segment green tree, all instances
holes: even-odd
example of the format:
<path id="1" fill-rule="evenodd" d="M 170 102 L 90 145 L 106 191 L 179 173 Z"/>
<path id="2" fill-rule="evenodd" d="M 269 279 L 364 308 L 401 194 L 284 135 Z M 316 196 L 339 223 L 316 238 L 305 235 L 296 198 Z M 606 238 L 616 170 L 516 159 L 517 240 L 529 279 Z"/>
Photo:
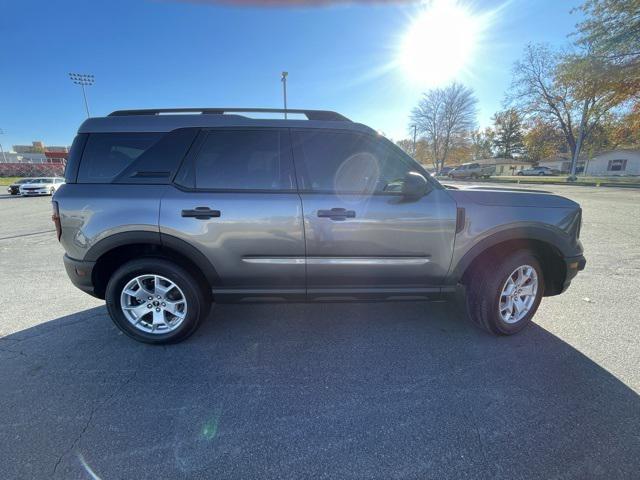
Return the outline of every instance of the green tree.
<path id="1" fill-rule="evenodd" d="M 493 117 L 495 135 L 493 143 L 497 157 L 512 158 L 523 153 L 524 147 L 523 141 L 522 122 L 520 115 L 516 109 L 512 108 L 496 113 Z"/>

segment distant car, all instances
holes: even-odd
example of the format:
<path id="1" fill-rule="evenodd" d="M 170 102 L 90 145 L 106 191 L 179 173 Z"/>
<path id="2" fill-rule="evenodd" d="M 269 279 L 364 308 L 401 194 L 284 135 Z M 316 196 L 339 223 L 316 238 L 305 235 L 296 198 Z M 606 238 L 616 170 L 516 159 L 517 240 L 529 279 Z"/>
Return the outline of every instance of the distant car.
<path id="1" fill-rule="evenodd" d="M 20 185 L 19 191 L 22 196 L 49 195 L 53 195 L 59 188 L 59 187 L 65 183 L 65 179 L 60 177 L 44 177 L 38 178 L 29 179 L 29 181 Z"/>
<path id="2" fill-rule="evenodd" d="M 452 167 L 447 167 L 445 166 L 444 168 L 443 166 L 438 175 L 441 176 L 448 176 L 448 175 L 451 171 L 454 168 Z"/>
<path id="3" fill-rule="evenodd" d="M 517 176 L 550 176 L 555 175 L 558 173 L 549 167 L 540 166 L 538 167 L 533 167 L 524 169 L 517 172 Z"/>
<path id="4" fill-rule="evenodd" d="M 27 183 L 33 179 L 30 178 L 23 178 L 8 186 L 7 190 L 10 195 L 18 195 L 20 192 L 20 186 L 23 184 Z"/>
<path id="5" fill-rule="evenodd" d="M 450 171 L 447 175 L 452 179 L 469 179 L 488 178 L 495 173 L 495 166 L 491 165 L 482 165 L 478 163 L 467 163 L 459 166 Z"/>

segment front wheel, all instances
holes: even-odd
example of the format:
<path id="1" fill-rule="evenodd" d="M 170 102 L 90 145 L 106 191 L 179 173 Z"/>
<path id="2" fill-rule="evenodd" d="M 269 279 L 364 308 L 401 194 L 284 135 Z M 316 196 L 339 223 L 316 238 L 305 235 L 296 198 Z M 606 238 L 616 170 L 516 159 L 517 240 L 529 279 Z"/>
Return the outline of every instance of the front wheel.
<path id="1" fill-rule="evenodd" d="M 158 258 L 143 258 L 125 263 L 113 274 L 108 283 L 105 296 L 108 310 L 113 321 L 125 334 L 141 342 L 156 344 L 174 343 L 185 339 L 195 331 L 204 317 L 208 314 L 210 307 L 210 300 L 191 273 L 180 266 L 167 260 Z"/>
<path id="2" fill-rule="evenodd" d="M 496 258 L 486 258 L 486 262 L 481 262 L 475 266 L 466 285 L 466 304 L 468 315 L 473 322 L 482 328 L 492 333 L 500 335 L 512 335 L 524 329 L 531 321 L 540 303 L 544 290 L 544 277 L 539 261 L 530 251 L 522 250 L 508 255 L 502 259 Z"/>

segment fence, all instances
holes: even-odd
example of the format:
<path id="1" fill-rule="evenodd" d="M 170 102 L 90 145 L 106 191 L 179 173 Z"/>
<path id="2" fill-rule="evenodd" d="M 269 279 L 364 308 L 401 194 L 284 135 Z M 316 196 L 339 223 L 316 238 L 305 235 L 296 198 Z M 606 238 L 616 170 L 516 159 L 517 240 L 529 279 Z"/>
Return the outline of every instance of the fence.
<path id="1" fill-rule="evenodd" d="M 40 163 L 41 164 L 32 163 L 0 163 L 0 177 L 4 176 L 19 177 L 53 176 L 64 176 L 64 164 Z"/>

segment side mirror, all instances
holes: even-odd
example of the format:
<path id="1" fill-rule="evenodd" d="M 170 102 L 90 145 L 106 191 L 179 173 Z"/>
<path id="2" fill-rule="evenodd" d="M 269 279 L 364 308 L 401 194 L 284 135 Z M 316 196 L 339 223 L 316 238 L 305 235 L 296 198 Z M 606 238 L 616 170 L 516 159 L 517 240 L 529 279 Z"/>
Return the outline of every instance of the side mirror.
<path id="1" fill-rule="evenodd" d="M 424 176 L 416 172 L 409 172 L 405 175 L 402 187 L 402 193 L 406 200 L 417 200 L 427 194 L 429 190 L 429 185 Z"/>

